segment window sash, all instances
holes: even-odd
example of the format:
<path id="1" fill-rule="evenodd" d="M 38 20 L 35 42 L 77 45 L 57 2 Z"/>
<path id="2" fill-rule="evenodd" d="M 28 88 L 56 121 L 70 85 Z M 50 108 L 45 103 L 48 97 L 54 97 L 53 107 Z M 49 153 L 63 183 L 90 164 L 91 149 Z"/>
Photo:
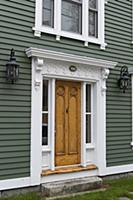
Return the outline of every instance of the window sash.
<path id="1" fill-rule="evenodd" d="M 88 25 L 89 23 L 88 31 L 88 35 L 92 37 L 98 38 L 98 0 L 95 0 L 96 3 L 94 4 L 96 4 L 95 7 L 91 7 L 89 2 L 89 6 L 87 7 L 89 7 L 88 12 Z"/>
<path id="2" fill-rule="evenodd" d="M 71 0 L 73 1 L 67 0 L 62 0 L 61 7 L 61 28 L 64 32 L 65 31 L 81 34 L 82 32 L 82 3 L 81 1 L 77 1 Z M 67 10 L 71 11 L 70 10 L 70 8 L 73 8 L 71 7 L 76 6 L 74 10 L 74 7 L 72 10 L 72 12 L 67 13 Z M 65 5 L 66 2 L 66 6 L 68 4 L 69 9 L 63 7 L 63 3 Z M 74 14 L 76 11 L 77 13 L 77 18 L 76 15 L 74 19 Z M 65 24 L 65 20 L 67 24 L 66 26 Z M 75 12 L 74 11 L 75 9 Z"/>
<path id="3" fill-rule="evenodd" d="M 49 0 L 50 8 L 46 7 L 45 8 L 46 3 L 45 0 L 43 0 L 43 4 L 42 15 L 42 24 L 49 27 L 54 28 L 54 0 Z M 48 20 L 46 24 L 45 19 L 45 18 L 48 18 L 49 22 Z"/>

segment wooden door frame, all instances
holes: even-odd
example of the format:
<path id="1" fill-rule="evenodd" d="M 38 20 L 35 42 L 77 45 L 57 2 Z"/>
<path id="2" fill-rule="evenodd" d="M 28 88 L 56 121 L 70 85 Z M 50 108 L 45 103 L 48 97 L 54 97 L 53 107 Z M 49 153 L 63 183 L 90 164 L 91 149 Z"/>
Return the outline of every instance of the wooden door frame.
<path id="1" fill-rule="evenodd" d="M 57 78 L 59 77 L 54 78 L 50 78 L 44 77 L 43 79 L 49 80 L 50 88 L 49 94 L 48 94 L 50 98 L 50 105 L 52 105 L 50 109 L 50 122 L 49 127 L 50 125 L 50 130 L 51 134 L 49 134 L 49 146 L 43 148 L 43 151 L 46 152 L 51 152 L 50 155 L 50 168 L 51 170 L 55 170 L 55 94 L 56 84 L 56 80 L 67 81 L 73 81 L 71 80 L 72 79 L 62 78 Z M 81 141 L 80 139 L 81 145 L 81 157 L 80 159 L 81 161 L 79 165 L 80 165 L 84 167 L 88 166 L 87 165 L 86 160 L 86 148 L 90 148 L 92 149 L 95 147 L 92 145 L 87 145 L 86 142 L 86 138 L 85 121 L 85 100 L 86 88 L 86 84 L 92 84 L 92 85 L 97 82 L 84 81 L 79 79 L 74 79 L 73 82 L 80 82 L 81 84 Z"/>
<path id="2" fill-rule="evenodd" d="M 75 137 L 77 134 L 77 136 L 75 139 L 77 138 L 77 142 L 75 147 L 77 151 L 76 155 L 72 153 L 71 157 L 69 153 L 69 148 L 68 139 L 66 136 L 70 135 L 68 130 L 68 123 L 70 115 L 65 111 L 63 116 L 65 121 L 64 122 L 66 126 L 65 125 L 64 136 L 64 153 L 68 150 L 67 155 L 56 155 L 56 148 L 58 145 L 58 143 L 56 139 L 57 130 L 56 129 L 55 140 L 55 163 L 56 167 L 67 166 L 74 165 L 80 165 L 81 163 L 81 96 L 82 98 L 81 91 L 81 81 L 72 81 L 56 79 L 55 90 L 56 95 L 55 96 L 55 130 L 58 126 L 57 120 L 58 122 L 57 114 L 60 109 L 60 105 L 59 107 L 57 96 L 58 96 L 57 91 L 58 88 L 61 87 L 66 88 L 64 91 L 65 96 L 61 94 L 61 96 L 64 100 L 65 102 L 64 106 L 68 108 L 68 106 L 71 95 L 69 95 L 69 93 L 71 89 L 76 87 L 76 96 L 74 93 L 74 97 L 76 97 L 76 105 L 77 103 L 76 108 L 75 119 L 77 123 L 75 127 L 76 129 L 74 133 Z M 65 139 L 68 142 L 66 143 L 65 144 Z M 58 138 L 58 142 L 60 139 L 61 138 Z M 58 111 L 56 110 L 58 107 Z M 58 132 L 59 134 L 61 133 L 59 132 Z M 64 109 L 63 110 L 64 112 Z M 71 121 L 72 123 L 72 120 Z M 61 135 L 62 137 L 62 134 Z M 66 144 L 68 145 L 65 145 Z"/>
<path id="3" fill-rule="evenodd" d="M 52 112 L 51 117 L 52 122 L 51 123 L 51 128 L 49 129 L 54 130 L 51 133 L 51 137 L 49 138 L 53 138 L 50 140 L 51 146 L 50 144 L 51 152 L 51 170 L 55 170 L 55 96 L 56 80 L 68 81 L 72 81 L 71 79 L 63 78 L 51 78 L 53 79 L 48 79 L 52 82 L 51 85 L 51 101 L 52 105 L 51 112 Z M 84 125 L 85 121 L 85 117 L 84 113 L 85 111 L 85 88 L 86 82 L 82 80 L 79 80 L 75 79 L 74 82 L 78 82 L 77 81 L 81 82 L 81 156 L 80 161 L 81 159 L 80 165 L 86 167 L 87 163 L 86 165 L 86 133 Z"/>

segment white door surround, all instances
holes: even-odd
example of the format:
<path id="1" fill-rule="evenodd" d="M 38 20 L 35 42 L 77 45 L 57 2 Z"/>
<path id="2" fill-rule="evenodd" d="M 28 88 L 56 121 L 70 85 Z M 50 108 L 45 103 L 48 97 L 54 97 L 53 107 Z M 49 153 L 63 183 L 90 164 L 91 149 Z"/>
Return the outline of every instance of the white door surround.
<path id="1" fill-rule="evenodd" d="M 55 95 L 55 79 L 60 79 L 80 81 L 82 82 L 82 91 L 84 94 L 84 84 L 87 82 L 92 83 L 94 87 L 94 100 L 95 98 L 94 107 L 95 126 L 94 135 L 94 145 L 88 147 L 85 142 L 85 137 L 82 137 L 81 153 L 82 155 L 82 165 L 85 166 L 87 165 L 88 157 L 87 159 L 88 151 L 91 156 L 91 151 L 94 158 L 93 162 L 98 166 L 99 174 L 103 174 L 105 170 L 106 166 L 106 80 L 109 74 L 109 68 L 114 68 L 117 63 L 109 61 L 86 57 L 52 51 L 41 49 L 34 48 L 30 48 L 26 50 L 27 56 L 32 58 L 32 105 L 31 128 L 31 179 L 34 184 L 40 184 L 41 180 L 40 176 L 42 168 L 42 147 L 41 143 L 42 137 L 41 128 L 42 124 L 42 115 L 41 117 L 42 109 L 42 83 L 43 77 L 48 78 L 51 82 L 51 121 L 52 121 L 50 129 L 51 135 L 51 139 L 50 146 L 43 152 L 47 152 L 44 159 L 49 161 L 51 169 L 54 169 L 54 131 L 55 123 L 54 125 Z M 82 129 L 81 134 L 85 135 L 84 125 L 83 127 L 84 119 L 83 115 L 84 111 L 83 109 L 82 114 Z M 74 72 L 70 70 L 70 66 L 74 66 L 76 70 Z M 84 104 L 84 99 L 81 103 Z"/>

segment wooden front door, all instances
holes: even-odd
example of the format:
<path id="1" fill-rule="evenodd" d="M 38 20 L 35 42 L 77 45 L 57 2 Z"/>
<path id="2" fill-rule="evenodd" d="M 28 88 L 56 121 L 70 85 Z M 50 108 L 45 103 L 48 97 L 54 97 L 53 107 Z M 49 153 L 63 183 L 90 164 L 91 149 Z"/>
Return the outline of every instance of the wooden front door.
<path id="1" fill-rule="evenodd" d="M 55 127 L 55 166 L 62 166 L 79 164 L 80 163 L 81 143 L 81 83 L 77 82 L 61 81 L 56 81 L 56 112 L 55 116 L 56 120 Z"/>

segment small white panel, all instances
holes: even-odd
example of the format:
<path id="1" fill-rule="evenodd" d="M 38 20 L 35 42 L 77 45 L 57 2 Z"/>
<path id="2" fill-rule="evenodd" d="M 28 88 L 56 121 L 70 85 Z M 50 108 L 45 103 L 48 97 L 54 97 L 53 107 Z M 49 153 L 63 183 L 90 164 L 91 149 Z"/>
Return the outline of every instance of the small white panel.
<path id="1" fill-rule="evenodd" d="M 42 152 L 42 170 L 45 170 L 50 169 L 50 152 Z"/>

